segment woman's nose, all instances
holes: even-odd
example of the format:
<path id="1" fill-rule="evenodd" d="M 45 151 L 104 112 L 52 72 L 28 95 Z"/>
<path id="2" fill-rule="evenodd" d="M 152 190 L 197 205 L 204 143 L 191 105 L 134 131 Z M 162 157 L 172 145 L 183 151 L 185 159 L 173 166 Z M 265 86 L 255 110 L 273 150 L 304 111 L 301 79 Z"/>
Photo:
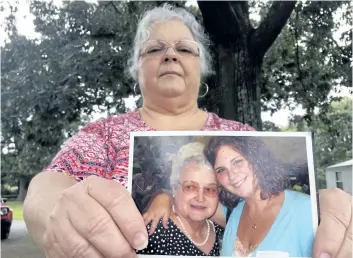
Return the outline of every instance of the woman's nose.
<path id="1" fill-rule="evenodd" d="M 176 52 L 173 47 L 169 47 L 166 51 L 163 61 L 164 59 L 164 63 L 165 62 L 175 61 L 174 62 L 178 61 L 178 56 Z"/>
<path id="2" fill-rule="evenodd" d="M 234 171 L 230 170 L 228 173 L 229 180 L 232 181 L 236 179 L 237 175 L 238 174 Z"/>
<path id="3" fill-rule="evenodd" d="M 204 201 L 204 195 L 203 190 L 204 189 L 200 188 L 197 195 L 197 201 L 202 202 Z"/>

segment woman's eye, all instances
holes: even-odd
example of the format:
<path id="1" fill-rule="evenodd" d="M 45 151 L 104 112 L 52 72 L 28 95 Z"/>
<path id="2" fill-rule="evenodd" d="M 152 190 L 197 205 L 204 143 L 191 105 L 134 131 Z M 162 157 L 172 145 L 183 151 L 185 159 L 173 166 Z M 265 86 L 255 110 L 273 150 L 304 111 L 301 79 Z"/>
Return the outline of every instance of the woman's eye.
<path id="1" fill-rule="evenodd" d="M 158 52 L 162 50 L 162 48 L 158 47 L 154 47 L 156 48 L 151 48 L 146 51 L 148 53 L 153 53 Z"/>
<path id="2" fill-rule="evenodd" d="M 226 170 L 224 168 L 220 168 L 215 171 L 217 174 L 220 173 L 224 172 Z"/>
<path id="3" fill-rule="evenodd" d="M 236 160 L 232 162 L 234 163 L 233 164 L 237 165 L 238 164 L 242 162 L 244 160 Z"/>
<path id="4" fill-rule="evenodd" d="M 216 189 L 212 188 L 205 188 L 206 191 L 210 193 L 215 193 L 216 191 Z"/>
<path id="5" fill-rule="evenodd" d="M 178 50 L 179 52 L 192 53 L 192 51 L 190 49 L 186 48 L 179 48 Z"/>

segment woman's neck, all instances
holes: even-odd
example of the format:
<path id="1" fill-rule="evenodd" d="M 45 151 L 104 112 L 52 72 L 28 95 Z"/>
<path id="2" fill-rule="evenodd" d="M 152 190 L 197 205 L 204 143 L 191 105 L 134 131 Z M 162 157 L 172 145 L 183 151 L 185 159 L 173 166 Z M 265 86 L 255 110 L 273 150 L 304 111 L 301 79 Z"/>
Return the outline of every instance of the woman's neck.
<path id="1" fill-rule="evenodd" d="M 180 229 L 182 229 L 182 231 L 186 231 L 188 235 L 192 237 L 194 241 L 198 242 L 198 240 L 202 240 L 206 237 L 205 236 L 203 233 L 206 226 L 207 228 L 207 225 L 206 220 L 202 221 L 192 221 L 177 214 L 173 213 L 172 212 L 171 218 L 174 222 L 175 223 L 179 226 L 180 222 L 177 218 L 177 216 L 179 217 L 182 222 Z"/>
<path id="2" fill-rule="evenodd" d="M 148 125 L 157 130 L 198 130 L 202 129 L 207 121 L 208 116 L 206 112 L 199 109 L 197 104 L 191 105 L 186 107 L 172 108 L 167 109 L 155 106 L 144 105 L 139 110 L 141 117 Z"/>
<path id="3" fill-rule="evenodd" d="M 262 200 L 260 195 L 261 191 L 259 190 L 257 190 L 253 196 L 245 199 L 245 201 L 249 209 L 249 212 L 252 213 L 258 213 L 263 211 L 271 204 L 272 205 L 282 201 L 284 197 L 284 193 L 281 192 L 280 194 L 275 196 L 271 196 L 270 198 L 263 200 Z"/>

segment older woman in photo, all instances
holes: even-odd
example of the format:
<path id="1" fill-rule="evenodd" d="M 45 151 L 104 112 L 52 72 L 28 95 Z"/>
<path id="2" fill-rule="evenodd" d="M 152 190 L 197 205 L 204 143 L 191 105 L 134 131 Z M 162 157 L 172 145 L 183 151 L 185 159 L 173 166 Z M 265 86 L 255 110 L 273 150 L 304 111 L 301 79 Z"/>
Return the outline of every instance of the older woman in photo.
<path id="1" fill-rule="evenodd" d="M 155 233 L 150 235 L 148 247 L 137 252 L 140 254 L 198 256 L 219 256 L 220 247 L 219 242 L 223 232 L 223 229 L 208 219 L 214 215 L 218 205 L 218 186 L 214 172 L 212 167 L 204 155 L 204 145 L 196 142 L 187 144 L 181 147 L 172 163 L 172 173 L 170 179 L 170 184 L 173 190 L 173 211 L 168 222 L 168 228 L 165 229 L 161 220 L 157 226 Z M 150 225 L 147 225 L 147 229 L 150 230 Z"/>
<path id="2" fill-rule="evenodd" d="M 201 110 L 198 106 L 198 97 L 207 94 L 208 88 L 204 82 L 207 75 L 212 72 L 211 57 L 209 50 L 210 42 L 201 25 L 196 21 L 195 17 L 184 9 L 175 8 L 167 4 L 147 11 L 143 16 L 138 25 L 134 42 L 131 50 L 132 54 L 127 67 L 136 83 L 133 87 L 143 97 L 143 104 L 141 108 L 122 114 L 116 114 L 104 119 L 87 124 L 65 143 L 49 165 L 31 181 L 24 205 L 24 216 L 29 235 L 48 257 L 136 257 L 135 249 L 144 249 L 148 244 L 148 235 L 143 219 L 126 188 L 128 180 L 128 164 L 130 137 L 130 132 L 139 131 L 170 130 L 189 130 L 226 131 L 255 130 L 250 126 L 234 121 L 225 120 L 215 114 Z M 323 252 L 336 256 L 338 254 L 350 254 L 351 237 L 347 229 L 351 219 L 351 198 L 340 190 L 328 190 L 323 194 L 322 221 L 318 231 L 315 256 Z M 338 239 L 333 245 L 331 239 Z M 340 220 L 345 223 L 337 225 Z"/>
<path id="3" fill-rule="evenodd" d="M 287 252 L 290 257 L 312 257 L 312 248 L 314 237 L 311 200 L 309 195 L 288 189 L 289 183 L 288 173 L 284 169 L 283 163 L 272 153 L 263 141 L 254 137 L 214 137 L 209 143 L 205 151 L 208 161 L 212 164 L 218 180 L 222 187 L 221 203 L 236 207 L 230 213 L 223 240 L 221 256 L 237 256 L 244 257 L 255 256 L 258 251 L 276 251 Z M 219 219 L 223 219 L 227 209 L 223 205 L 223 213 L 218 213 Z"/>

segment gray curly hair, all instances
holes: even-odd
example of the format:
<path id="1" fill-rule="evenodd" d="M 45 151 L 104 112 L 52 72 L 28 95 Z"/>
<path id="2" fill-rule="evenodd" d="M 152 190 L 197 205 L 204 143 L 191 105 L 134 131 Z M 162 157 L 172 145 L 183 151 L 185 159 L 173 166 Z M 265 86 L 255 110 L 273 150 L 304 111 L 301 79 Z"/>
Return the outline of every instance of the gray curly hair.
<path id="1" fill-rule="evenodd" d="M 209 167 L 213 172 L 213 168 L 212 166 L 209 162 L 204 154 L 205 145 L 199 142 L 194 142 L 183 145 L 180 149 L 177 154 L 173 157 L 172 158 L 172 169 L 170 179 L 170 185 L 174 190 L 176 186 L 181 174 L 182 169 L 190 162 L 195 162 L 200 166 L 204 166 Z"/>
<path id="2" fill-rule="evenodd" d="M 212 57 L 209 50 L 211 43 L 203 28 L 197 21 L 193 15 L 184 9 L 175 7 L 169 4 L 164 4 L 160 7 L 157 7 L 145 12 L 139 22 L 134 41 L 133 50 L 128 61 L 128 73 L 136 82 L 138 78 L 138 65 L 140 54 L 140 48 L 143 43 L 148 40 L 150 31 L 149 29 L 154 23 L 163 21 L 174 20 L 179 20 L 185 24 L 188 27 L 199 46 L 200 52 L 201 74 L 201 80 L 214 72 L 212 68 Z"/>

